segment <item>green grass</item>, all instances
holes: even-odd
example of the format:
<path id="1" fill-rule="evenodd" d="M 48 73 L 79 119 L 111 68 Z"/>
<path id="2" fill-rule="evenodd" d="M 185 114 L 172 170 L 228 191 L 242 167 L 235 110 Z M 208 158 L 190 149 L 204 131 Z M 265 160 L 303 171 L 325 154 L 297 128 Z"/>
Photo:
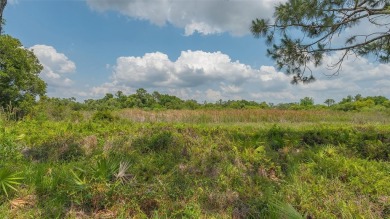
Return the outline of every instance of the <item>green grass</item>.
<path id="1" fill-rule="evenodd" d="M 50 120 L 41 118 L 27 119 L 17 122 L 2 120 L 0 130 L 0 167 L 18 174 L 17 184 L 11 184 L 15 189 L 6 188 L 7 194 L 0 192 L 0 218 L 72 218 L 89 217 L 120 218 L 301 218 L 310 216 L 316 218 L 390 218 L 390 136 L 389 115 L 374 112 L 362 114 L 337 112 L 337 119 L 333 118 L 333 111 L 254 111 L 251 118 L 249 111 L 206 111 L 202 110 L 186 116 L 180 111 L 147 112 L 133 111 L 133 117 L 123 111 L 105 112 L 104 116 L 95 116 L 87 111 L 81 120 Z M 151 118 L 135 121 L 139 114 L 147 114 Z"/>

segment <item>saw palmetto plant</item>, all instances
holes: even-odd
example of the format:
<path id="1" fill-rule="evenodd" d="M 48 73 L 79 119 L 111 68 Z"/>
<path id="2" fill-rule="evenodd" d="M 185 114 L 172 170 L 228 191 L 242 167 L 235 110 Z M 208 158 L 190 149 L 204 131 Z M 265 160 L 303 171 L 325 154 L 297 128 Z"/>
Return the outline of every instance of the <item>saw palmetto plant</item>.
<path id="1" fill-rule="evenodd" d="M 0 184 L 1 190 L 8 198 L 9 194 L 10 189 L 11 190 L 18 191 L 16 187 L 16 186 L 20 184 L 20 181 L 24 178 L 19 176 L 20 174 L 20 173 L 12 171 L 11 169 L 3 167 L 1 167 L 0 170 Z"/>

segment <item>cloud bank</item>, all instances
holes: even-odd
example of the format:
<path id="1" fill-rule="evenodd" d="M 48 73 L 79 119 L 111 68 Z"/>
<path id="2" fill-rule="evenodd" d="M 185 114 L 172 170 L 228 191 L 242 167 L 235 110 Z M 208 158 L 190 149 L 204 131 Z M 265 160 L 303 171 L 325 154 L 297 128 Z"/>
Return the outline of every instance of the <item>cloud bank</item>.
<path id="1" fill-rule="evenodd" d="M 180 28 L 183 28 L 186 35 L 190 35 L 196 32 L 204 35 L 228 32 L 234 35 L 243 35 L 248 33 L 252 20 L 259 17 L 267 18 L 272 16 L 274 6 L 281 1 L 267 0 L 206 0 L 149 0 L 86 0 L 87 4 L 93 9 L 99 11 L 108 11 L 110 10 L 117 11 L 129 17 L 142 20 L 146 20 L 154 24 L 161 26 L 168 23 Z"/>
<path id="2" fill-rule="evenodd" d="M 365 96 L 375 96 L 380 95 L 389 97 L 390 89 L 390 65 L 374 63 L 365 58 L 349 58 L 344 61 L 342 70 L 338 76 L 328 77 L 331 72 L 325 67 L 313 68 L 318 80 L 312 84 L 295 86 L 289 83 L 291 78 L 283 73 L 278 71 L 272 66 L 262 66 L 256 69 L 248 65 L 232 59 L 227 55 L 221 52 L 187 51 L 182 51 L 179 57 L 175 60 L 171 60 L 166 54 L 159 52 L 147 53 L 142 56 L 126 56 L 118 57 L 115 64 L 110 65 L 111 72 L 110 76 L 104 83 L 97 85 L 91 81 L 91 87 L 76 85 L 68 76 L 76 71 L 76 64 L 64 54 L 59 52 L 51 46 L 43 45 L 36 45 L 31 48 L 40 61 L 44 68 L 40 76 L 48 85 L 48 95 L 58 97 L 69 97 L 73 96 L 81 100 L 91 98 L 100 98 L 107 93 L 114 93 L 120 90 L 127 94 L 133 93 L 139 88 L 146 88 L 149 92 L 156 91 L 177 96 L 184 99 L 194 99 L 200 102 L 206 101 L 211 102 L 221 100 L 232 100 L 243 99 L 276 103 L 285 102 L 297 102 L 304 97 L 313 97 L 317 103 L 323 103 L 326 99 L 331 98 L 337 101 L 350 94 L 355 95 L 359 93 Z M 329 63 L 336 61 L 339 54 L 324 56 L 325 61 Z"/>
<path id="3" fill-rule="evenodd" d="M 257 70 L 250 66 L 233 60 L 227 55 L 220 52 L 188 51 L 183 51 L 177 59 L 173 61 L 165 54 L 159 52 L 147 53 L 141 57 L 118 57 L 115 65 L 113 65 L 110 80 L 100 86 L 93 87 L 90 91 L 92 96 L 101 96 L 109 92 L 113 93 L 120 90 L 130 93 L 141 87 L 151 91 L 157 91 L 178 96 L 185 99 L 195 99 L 199 101 L 212 101 L 234 99 L 243 99 L 276 103 L 283 102 L 296 102 L 305 96 L 312 97 L 320 103 L 329 98 L 339 100 L 349 94 L 376 95 L 385 95 L 390 93 L 390 66 L 383 64 L 374 64 L 365 58 L 351 59 L 346 60 L 339 75 L 330 78 L 326 76 L 330 71 L 324 67 L 315 69 L 318 80 L 310 85 L 290 85 L 291 78 L 283 73 L 278 71 L 273 66 L 262 66 Z M 332 62 L 337 54 L 333 56 L 326 56 L 325 61 Z"/>
<path id="4" fill-rule="evenodd" d="M 236 85 L 244 83 L 246 81 L 257 77 L 257 73 L 248 66 L 237 62 L 232 62 L 228 56 L 219 52 L 210 53 L 201 51 L 183 51 L 176 61 L 170 61 L 167 55 L 159 52 L 146 54 L 142 57 L 119 57 L 114 68 L 113 79 L 115 83 L 124 83 L 129 86 L 160 87 L 178 88 L 183 87 L 196 87 L 202 85 L 224 82 Z"/>
<path id="5" fill-rule="evenodd" d="M 289 78 L 282 73 L 276 71 L 272 68 L 253 69 L 249 66 L 236 61 L 232 61 L 228 55 L 218 52 L 213 53 L 200 51 L 183 51 L 176 61 L 171 61 L 166 54 L 158 52 L 145 54 L 143 57 L 119 57 L 116 64 L 113 68 L 111 79 L 112 81 L 94 89 L 95 94 L 107 92 L 109 86 L 113 89 L 117 87 L 144 88 L 151 88 L 159 90 L 163 89 L 167 91 L 180 94 L 188 98 L 193 98 L 200 99 L 204 94 L 208 100 L 224 99 L 229 98 L 241 99 L 241 95 L 244 91 L 243 86 L 254 85 L 264 88 L 279 87 L 283 87 L 288 84 Z M 192 97 L 189 93 L 199 94 Z"/>

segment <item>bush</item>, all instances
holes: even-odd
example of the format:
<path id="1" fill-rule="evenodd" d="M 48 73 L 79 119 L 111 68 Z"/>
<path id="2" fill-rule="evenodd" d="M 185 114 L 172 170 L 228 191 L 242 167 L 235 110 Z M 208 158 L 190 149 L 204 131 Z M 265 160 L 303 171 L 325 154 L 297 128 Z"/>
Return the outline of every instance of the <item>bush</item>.
<path id="1" fill-rule="evenodd" d="M 377 160 L 389 161 L 390 159 L 390 144 L 388 143 L 383 143 L 382 141 L 378 140 L 366 140 L 362 142 L 361 142 L 360 146 L 358 150 L 364 158 L 372 159 Z"/>
<path id="2" fill-rule="evenodd" d="M 319 131 L 313 130 L 309 130 L 311 131 L 308 131 L 303 134 L 302 141 L 303 143 L 311 146 L 316 145 L 326 144 L 330 142 L 329 138 L 331 137 L 323 130 Z"/>
<path id="3" fill-rule="evenodd" d="M 108 110 L 103 110 L 105 111 L 99 111 L 94 114 L 92 118 L 95 121 L 107 121 L 111 122 L 117 119 L 113 114 L 112 116 L 112 112 Z"/>
<path id="4" fill-rule="evenodd" d="M 283 148 L 285 145 L 284 137 L 285 133 L 281 128 L 275 125 L 268 131 L 267 136 L 267 141 L 271 149 L 276 150 Z"/>
<path id="5" fill-rule="evenodd" d="M 21 146 L 17 144 L 14 142 L 14 138 L 5 132 L 5 128 L 3 129 L 0 125 L 0 159 L 2 162 L 9 161 L 14 161 L 12 162 L 18 161 L 21 157 L 20 152 Z"/>
<path id="6" fill-rule="evenodd" d="M 25 148 L 22 152 L 25 157 L 33 160 L 42 162 L 47 161 L 69 161 L 84 156 L 84 153 L 80 143 L 76 141 L 74 137 L 70 136 L 57 136 L 45 142 L 39 146 L 31 148 Z"/>
<path id="7" fill-rule="evenodd" d="M 83 114 L 78 111 L 75 111 L 71 113 L 70 116 L 70 120 L 73 122 L 79 122 L 83 120 L 84 118 Z"/>
<path id="8" fill-rule="evenodd" d="M 161 131 L 163 132 L 153 134 L 151 135 L 146 135 L 139 138 L 134 141 L 133 144 L 136 148 L 138 148 L 143 152 L 155 151 L 160 151 L 167 150 L 174 141 L 174 139 L 172 133 L 168 131 Z"/>

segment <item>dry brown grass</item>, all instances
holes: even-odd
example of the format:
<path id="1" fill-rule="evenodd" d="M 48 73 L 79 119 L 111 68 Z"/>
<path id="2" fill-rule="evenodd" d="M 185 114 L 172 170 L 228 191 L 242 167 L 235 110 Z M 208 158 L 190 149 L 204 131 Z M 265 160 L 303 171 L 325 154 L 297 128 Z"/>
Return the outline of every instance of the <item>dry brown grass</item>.
<path id="1" fill-rule="evenodd" d="M 98 143 L 98 140 L 96 136 L 94 135 L 90 135 L 92 136 L 88 136 L 83 139 L 82 138 L 81 145 L 82 143 L 82 148 L 84 151 L 86 155 L 90 155 L 97 147 Z"/>
<path id="2" fill-rule="evenodd" d="M 373 123 L 385 124 L 390 122 L 390 116 L 380 112 L 346 112 L 326 110 L 289 110 L 267 109 L 231 109 L 217 110 L 213 109 L 191 110 L 175 110 L 153 111 L 146 111 L 139 109 L 123 109 L 116 113 L 120 118 L 132 121 L 133 122 L 148 122 L 197 123 L 334 123 L 345 122 L 358 124 Z"/>
<path id="3" fill-rule="evenodd" d="M 17 209 L 29 207 L 34 207 L 36 203 L 36 196 L 34 195 L 27 195 L 27 196 L 19 198 L 16 198 L 12 200 L 10 200 L 10 204 L 12 209 Z"/>

